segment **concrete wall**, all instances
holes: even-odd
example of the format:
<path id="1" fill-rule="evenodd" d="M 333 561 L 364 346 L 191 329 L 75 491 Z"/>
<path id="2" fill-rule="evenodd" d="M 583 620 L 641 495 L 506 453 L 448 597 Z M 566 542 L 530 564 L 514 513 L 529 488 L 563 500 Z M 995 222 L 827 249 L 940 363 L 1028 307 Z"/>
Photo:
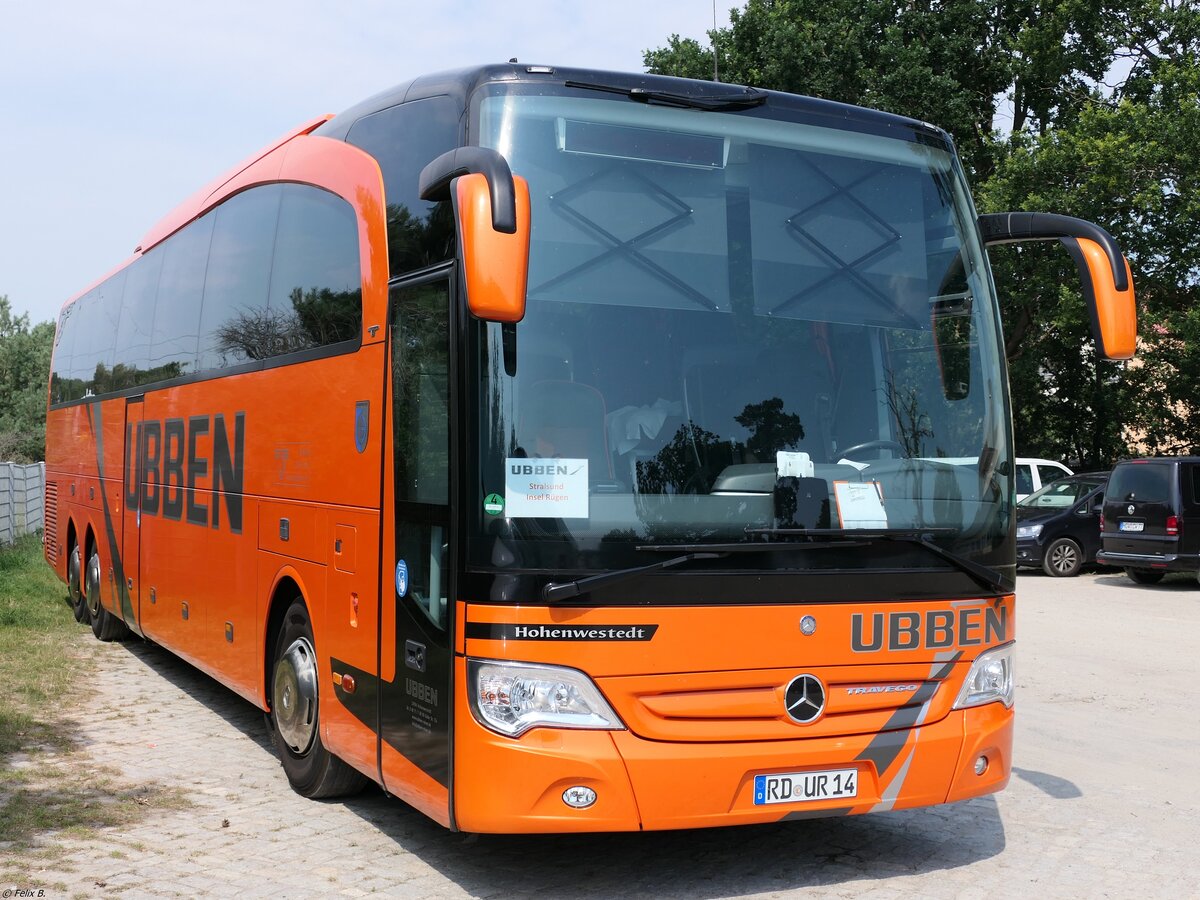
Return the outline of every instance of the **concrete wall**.
<path id="1" fill-rule="evenodd" d="M 0 544 L 10 543 L 20 536 L 43 528 L 45 477 L 45 463 L 26 465 L 0 462 Z"/>

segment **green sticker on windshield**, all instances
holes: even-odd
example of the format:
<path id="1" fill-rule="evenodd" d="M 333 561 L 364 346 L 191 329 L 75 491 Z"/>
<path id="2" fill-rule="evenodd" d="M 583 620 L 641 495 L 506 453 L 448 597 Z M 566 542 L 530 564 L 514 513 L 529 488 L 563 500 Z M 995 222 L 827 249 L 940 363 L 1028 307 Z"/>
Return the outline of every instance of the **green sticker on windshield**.
<path id="1" fill-rule="evenodd" d="M 495 516 L 499 516 L 504 511 L 504 500 L 502 496 L 496 493 L 491 493 L 484 498 L 484 510 L 488 515 Z"/>

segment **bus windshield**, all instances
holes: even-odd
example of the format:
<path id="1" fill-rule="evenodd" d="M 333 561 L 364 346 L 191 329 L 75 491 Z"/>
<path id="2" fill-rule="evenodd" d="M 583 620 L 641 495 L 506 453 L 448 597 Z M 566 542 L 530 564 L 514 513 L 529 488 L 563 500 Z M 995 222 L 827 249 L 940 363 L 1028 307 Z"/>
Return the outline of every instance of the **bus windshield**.
<path id="1" fill-rule="evenodd" d="M 532 227 L 527 312 L 515 329 L 475 321 L 471 341 L 476 487 L 468 554 L 471 566 L 587 570 L 628 563 L 636 546 L 762 540 L 762 529 L 924 529 L 946 548 L 978 559 L 997 551 L 1007 536 L 1012 499 L 1010 442 L 996 301 L 963 178 L 948 144 L 917 129 L 891 134 L 831 127 L 770 104 L 748 112 L 700 112 L 569 90 L 553 95 L 491 84 L 474 104 L 478 144 L 499 150 L 531 187 Z M 795 566 L 820 566 L 822 554 L 796 554 Z"/>

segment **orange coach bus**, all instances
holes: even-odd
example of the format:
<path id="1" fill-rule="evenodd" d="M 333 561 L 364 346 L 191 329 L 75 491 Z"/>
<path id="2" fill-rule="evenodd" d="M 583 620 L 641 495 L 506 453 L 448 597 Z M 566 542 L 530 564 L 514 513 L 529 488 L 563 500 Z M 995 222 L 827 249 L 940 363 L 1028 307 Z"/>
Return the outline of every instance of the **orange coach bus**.
<path id="1" fill-rule="evenodd" d="M 164 645 L 264 710 L 290 784 L 311 798 L 349 793 L 370 779 L 451 829 L 486 832 L 667 829 L 850 814 L 949 802 L 1001 790 L 1009 779 L 1013 720 L 1014 454 L 998 305 L 985 249 L 989 243 L 1059 239 L 1076 259 L 1101 357 L 1133 354 L 1134 305 L 1128 265 L 1107 232 L 1084 221 L 1046 214 L 976 215 L 949 136 L 926 123 L 824 101 L 718 83 L 510 64 L 415 79 L 338 115 L 311 121 L 197 193 L 151 230 L 124 265 L 64 306 L 58 326 L 49 396 L 45 555 L 101 641 L 134 633 Z"/>

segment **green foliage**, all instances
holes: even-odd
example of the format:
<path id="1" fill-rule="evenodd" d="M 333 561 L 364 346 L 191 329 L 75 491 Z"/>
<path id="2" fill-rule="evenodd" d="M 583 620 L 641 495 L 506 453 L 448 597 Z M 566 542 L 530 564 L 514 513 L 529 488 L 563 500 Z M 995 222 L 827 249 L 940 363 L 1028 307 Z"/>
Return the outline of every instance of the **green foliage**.
<path id="1" fill-rule="evenodd" d="M 28 315 L 14 316 L 7 296 L 0 295 L 0 461 L 32 462 L 44 459 L 46 398 L 54 331 L 54 323 L 44 322 L 30 327 Z"/>
<path id="2" fill-rule="evenodd" d="M 1200 413 L 1192 409 L 1200 378 L 1200 8 L 1192 0 L 749 0 L 725 28 L 710 33 L 722 79 L 878 108 L 939 124 L 954 136 L 983 211 L 1025 210 L 1057 212 L 1093 220 L 1110 231 L 1127 252 L 1137 286 L 1141 343 L 1138 362 L 1123 365 L 1097 361 L 1073 263 L 1056 245 L 993 249 L 991 256 L 1002 301 L 1018 451 L 1094 467 L 1137 452 L 1178 453 L 1200 446 Z M 653 72 L 711 79 L 714 50 L 674 35 L 664 47 L 644 53 L 645 65 Z"/>

